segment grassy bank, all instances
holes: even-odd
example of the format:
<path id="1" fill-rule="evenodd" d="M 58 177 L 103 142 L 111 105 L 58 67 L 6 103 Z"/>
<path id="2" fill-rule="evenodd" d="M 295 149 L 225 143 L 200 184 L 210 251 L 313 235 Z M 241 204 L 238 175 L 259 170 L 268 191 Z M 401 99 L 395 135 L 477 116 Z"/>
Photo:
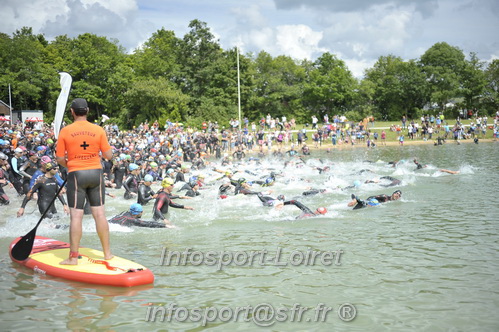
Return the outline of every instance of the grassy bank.
<path id="1" fill-rule="evenodd" d="M 378 142 L 380 142 L 381 133 L 384 129 L 386 133 L 386 142 L 398 142 L 398 138 L 400 133 L 393 131 L 389 129 L 392 125 L 397 125 L 402 126 L 401 122 L 380 121 L 376 121 L 372 127 L 370 123 L 367 128 L 373 135 L 376 131 L 378 134 Z M 481 132 L 476 136 L 480 139 L 493 139 L 493 130 L 489 128 L 493 128 L 493 120 L 489 119 L 487 126 L 486 136 L 483 136 Z M 413 141 L 425 142 L 422 137 L 417 137 L 413 140 L 410 140 L 407 133 L 407 128 L 401 131 L 403 132 L 405 139 L 405 143 L 409 143 Z M 443 127 L 442 127 L 439 132 L 434 131 L 432 138 L 431 143 L 439 136 L 445 136 L 445 131 Z M 296 130 L 300 130 L 304 128 L 308 131 L 312 132 L 311 124 L 307 127 L 301 123 L 296 126 Z M 465 126 L 469 126 L 472 120 L 462 120 L 461 123 Z M 446 122 L 452 126 L 455 124 L 455 120 L 450 120 Z M 307 144 L 312 144 L 313 142 L 309 136 Z M 449 134 L 448 141 L 453 140 L 452 134 Z M 428 138 L 428 135 L 425 136 Z"/>

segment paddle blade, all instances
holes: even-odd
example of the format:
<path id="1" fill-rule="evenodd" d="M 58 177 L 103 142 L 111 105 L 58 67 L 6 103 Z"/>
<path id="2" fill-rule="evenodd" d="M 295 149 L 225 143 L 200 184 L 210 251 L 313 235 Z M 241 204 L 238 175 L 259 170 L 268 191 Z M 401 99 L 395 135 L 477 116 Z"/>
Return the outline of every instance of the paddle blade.
<path id="1" fill-rule="evenodd" d="M 11 251 L 11 255 L 15 260 L 22 261 L 27 259 L 31 253 L 36 235 L 36 226 L 35 228 L 25 235 L 13 246 Z"/>

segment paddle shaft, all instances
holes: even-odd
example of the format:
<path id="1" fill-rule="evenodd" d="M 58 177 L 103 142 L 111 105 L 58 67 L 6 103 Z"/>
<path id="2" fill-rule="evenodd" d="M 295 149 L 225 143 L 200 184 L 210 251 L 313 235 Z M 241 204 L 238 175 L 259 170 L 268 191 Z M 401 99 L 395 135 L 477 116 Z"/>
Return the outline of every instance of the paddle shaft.
<path id="1" fill-rule="evenodd" d="M 67 182 L 67 176 L 66 178 L 60 186 L 56 194 L 52 199 L 50 203 L 45 210 L 42 215 L 38 222 L 34 228 L 35 231 L 45 217 L 48 212 L 51 208 L 55 201 L 59 196 L 60 195 L 62 190 L 66 184 Z"/>

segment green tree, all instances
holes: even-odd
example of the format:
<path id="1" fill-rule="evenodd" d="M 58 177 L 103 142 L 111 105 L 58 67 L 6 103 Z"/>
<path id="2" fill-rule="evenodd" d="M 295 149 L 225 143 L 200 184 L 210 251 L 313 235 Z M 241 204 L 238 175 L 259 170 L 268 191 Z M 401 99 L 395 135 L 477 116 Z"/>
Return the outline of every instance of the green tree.
<path id="1" fill-rule="evenodd" d="M 309 115 L 316 114 L 321 118 L 325 115 L 341 114 L 350 109 L 357 86 L 357 82 L 343 61 L 337 58 L 337 56 L 326 52 L 314 62 L 314 68 L 309 74 L 309 79 L 305 87 L 304 102 L 309 111 Z"/>
<path id="2" fill-rule="evenodd" d="M 483 104 L 488 114 L 493 114 L 499 110 L 499 59 L 494 59 L 488 66 L 485 71 L 485 75 L 487 83 L 484 93 Z"/>
<path id="3" fill-rule="evenodd" d="M 184 94 L 171 82 L 163 77 L 156 79 L 144 80 L 134 82 L 125 94 L 125 102 L 128 107 L 119 114 L 118 122 L 128 128 L 136 126 L 142 122 L 147 121 L 151 122 L 158 120 L 163 126 L 167 120 L 176 121 L 183 121 L 189 104 L 189 97 Z"/>
<path id="4" fill-rule="evenodd" d="M 181 78 L 177 76 L 179 69 L 179 61 L 177 57 L 179 50 L 181 40 L 176 37 L 173 31 L 169 31 L 164 29 L 160 29 L 154 33 L 144 44 L 141 48 L 136 49 L 132 57 L 133 61 L 133 67 L 137 77 L 152 78 L 156 79 L 160 77 L 163 77 L 174 80 L 181 81 Z"/>
<path id="5" fill-rule="evenodd" d="M 461 93 L 464 98 L 465 102 L 465 107 L 469 109 L 478 108 L 480 104 L 487 84 L 486 77 L 484 71 L 484 62 L 479 60 L 475 53 L 470 53 L 470 60 L 465 62 L 465 65 L 463 69 L 461 84 Z"/>
<path id="6" fill-rule="evenodd" d="M 373 68 L 367 70 L 365 80 L 372 82 L 374 89 L 373 97 L 374 111 L 375 118 L 388 119 L 399 119 L 405 114 L 409 119 L 417 117 L 418 110 L 422 109 L 429 99 L 429 88 L 426 81 L 426 76 L 420 69 L 415 61 L 404 62 L 400 57 L 392 55 L 380 57 Z"/>
<path id="7" fill-rule="evenodd" d="M 84 33 L 73 40 L 71 49 L 72 53 L 71 60 L 69 66 L 71 69 L 69 72 L 73 78 L 71 96 L 85 98 L 89 103 L 89 107 L 96 112 L 91 112 L 91 118 L 95 119 L 100 118 L 101 114 L 108 113 L 107 115 L 112 116 L 119 112 L 122 105 L 115 105 L 108 92 L 110 79 L 114 78 L 113 84 L 115 85 L 113 89 L 121 90 L 115 86 L 118 81 L 114 74 L 117 67 L 124 73 L 124 70 L 122 66 L 126 58 L 125 50 L 114 41 L 113 42 L 104 37 L 100 37 L 89 33 Z M 127 83 L 122 80 L 121 83 Z"/>
<path id="8" fill-rule="evenodd" d="M 205 22 L 197 20 L 192 20 L 189 25 L 190 30 L 184 37 L 180 43 L 178 53 L 178 60 L 181 67 L 181 71 L 180 76 L 176 79 L 183 92 L 191 97 L 190 102 L 190 107 L 188 111 L 188 116 L 194 116 L 198 107 L 201 103 L 201 99 L 206 93 L 212 83 L 212 75 L 215 69 L 213 66 L 219 59 L 222 54 L 222 50 L 219 44 Z"/>
<path id="9" fill-rule="evenodd" d="M 46 61 L 47 55 L 45 48 L 47 43 L 43 35 L 33 35 L 32 28 L 24 27 L 20 30 L 17 30 L 13 35 L 12 39 L 2 36 L 1 41 L 2 45 L 0 73 L 0 85 L 6 87 L 11 83 L 12 93 L 12 105 L 14 109 L 37 109 L 46 110 L 46 103 L 50 94 L 50 89 L 54 87 L 57 81 L 56 73 Z"/>
<path id="10" fill-rule="evenodd" d="M 434 45 L 421 56 L 420 61 L 422 71 L 426 74 L 431 90 L 431 102 L 439 105 L 440 109 L 444 109 L 445 104 L 447 104 L 451 98 L 458 96 L 460 92 L 459 90 L 461 85 L 462 73 L 465 67 L 465 57 L 463 53 L 459 48 L 451 46 L 445 42 L 441 42 Z"/>
<path id="11" fill-rule="evenodd" d="M 274 117 L 285 115 L 288 117 L 300 117 L 300 114 L 304 114 L 304 110 L 301 102 L 301 98 L 303 91 L 303 86 L 306 76 L 305 71 L 291 58 L 287 56 L 279 56 L 274 59 L 267 52 L 261 51 L 254 61 L 254 66 L 253 71 L 255 75 L 254 85 L 248 114 L 250 118 L 255 120 L 268 114 Z"/>

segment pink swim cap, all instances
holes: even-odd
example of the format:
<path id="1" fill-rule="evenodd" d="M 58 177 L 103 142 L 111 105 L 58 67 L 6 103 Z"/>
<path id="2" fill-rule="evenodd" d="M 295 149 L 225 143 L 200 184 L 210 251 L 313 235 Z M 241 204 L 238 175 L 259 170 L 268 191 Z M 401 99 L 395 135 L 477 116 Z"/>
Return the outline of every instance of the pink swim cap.
<path id="1" fill-rule="evenodd" d="M 50 162 L 52 161 L 50 157 L 46 156 L 42 156 L 41 159 L 41 164 L 45 164 Z"/>

